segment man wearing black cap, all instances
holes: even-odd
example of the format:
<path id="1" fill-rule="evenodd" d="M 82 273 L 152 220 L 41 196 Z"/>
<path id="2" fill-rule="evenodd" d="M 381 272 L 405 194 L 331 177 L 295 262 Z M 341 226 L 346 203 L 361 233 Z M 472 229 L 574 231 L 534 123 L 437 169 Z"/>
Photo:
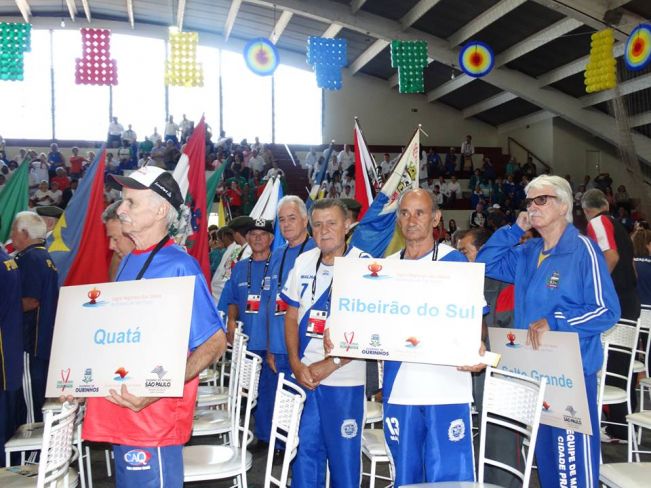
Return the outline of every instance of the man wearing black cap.
<path id="1" fill-rule="evenodd" d="M 51 234 L 59 219 L 63 213 L 63 209 L 57 206 L 41 206 L 39 207 L 35 207 L 35 212 L 42 217 L 46 224 L 47 232 L 46 237 L 46 241 Z"/>
<path id="2" fill-rule="evenodd" d="M 128 177 L 113 176 L 115 183 L 122 188 L 123 201 L 117 212 L 122 224 L 122 231 L 132 239 L 136 246 L 135 250 L 125 256 L 118 270 L 116 281 L 121 281 L 183 276 L 195 276 L 195 282 L 183 397 L 177 398 L 135 397 L 123 384 L 120 391 L 110 390 L 110 398 L 88 398 L 83 428 L 84 439 L 113 444 L 116 472 L 116 485 L 122 487 L 163 486 L 183 486 L 182 447 L 190 437 L 198 383 L 198 373 L 221 355 L 226 345 L 224 325 L 217 312 L 199 264 L 169 237 L 169 227 L 177 223 L 183 200 L 177 183 L 170 174 L 157 167 L 147 166 L 131 173 Z"/>
<path id="3" fill-rule="evenodd" d="M 269 268 L 271 257 L 270 247 L 274 237 L 274 230 L 271 220 L 258 219 L 253 221 L 245 233 L 247 241 L 252 251 L 251 256 L 236 263 L 220 300 L 227 305 L 228 315 L 228 337 L 231 344 L 235 333 L 237 319 L 243 323 L 243 331 L 249 338 L 247 349 L 262 358 L 266 358 L 267 342 L 267 308 L 261 305 L 261 297 L 263 289 L 268 290 L 270 285 L 270 275 Z M 259 441 L 268 443 L 270 434 L 273 406 L 273 375 L 268 365 L 264 361 L 259 384 L 258 403 L 255 413 L 255 434 Z"/>
<path id="4" fill-rule="evenodd" d="M 251 255 L 251 249 L 246 240 L 245 234 L 254 221 L 250 216 L 240 216 L 235 218 L 229 223 L 228 227 L 233 230 L 234 236 L 234 241 L 226 250 L 214 275 L 213 275 L 211 284 L 212 294 L 217 304 L 220 311 L 227 312 L 227 306 L 221 300 L 222 293 L 225 285 L 231 275 L 231 271 L 235 264 L 241 260 L 245 259 Z"/>

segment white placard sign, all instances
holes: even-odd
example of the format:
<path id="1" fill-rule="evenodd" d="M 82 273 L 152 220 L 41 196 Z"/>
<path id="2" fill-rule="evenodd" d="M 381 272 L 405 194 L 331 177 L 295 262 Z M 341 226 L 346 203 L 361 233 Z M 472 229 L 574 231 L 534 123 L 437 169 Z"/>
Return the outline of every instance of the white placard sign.
<path id="1" fill-rule="evenodd" d="M 477 364 L 480 344 L 483 303 L 484 264 L 421 260 L 371 259 L 336 258 L 329 317 L 327 323 L 335 348 L 332 354 L 337 356 L 448 365 Z"/>
<path id="2" fill-rule="evenodd" d="M 195 280 L 193 276 L 62 287 L 60 291 L 46 390 L 46 397 L 69 395 L 80 397 L 99 397 L 108 395 L 109 389 L 119 390 L 124 383 L 132 394 L 148 397 L 156 396 L 181 397 L 183 392 Z"/>
<path id="3" fill-rule="evenodd" d="M 542 342 L 537 350 L 526 344 L 527 330 L 519 329 L 489 328 L 490 350 L 502 355 L 498 368 L 527 376 L 536 379 L 547 378 L 544 407 L 541 417 L 541 423 L 560 428 L 574 430 L 591 436 L 592 431 L 586 393 L 578 335 L 574 333 L 547 331 L 542 336 Z"/>

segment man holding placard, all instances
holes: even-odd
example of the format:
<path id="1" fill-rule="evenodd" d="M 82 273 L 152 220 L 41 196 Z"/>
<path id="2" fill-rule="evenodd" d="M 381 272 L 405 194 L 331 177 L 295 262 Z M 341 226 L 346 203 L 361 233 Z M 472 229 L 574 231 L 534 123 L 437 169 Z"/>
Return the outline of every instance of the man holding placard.
<path id="1" fill-rule="evenodd" d="M 395 486 L 424 482 L 453 481 L 474 481 L 474 468 L 470 406 L 472 399 L 472 383 L 470 371 L 480 371 L 485 365 L 459 368 L 451 366 L 393 361 L 385 361 L 384 370 L 383 393 L 385 425 L 385 437 L 395 469 Z M 466 262 L 466 258 L 458 251 L 443 243 L 436 243 L 433 237 L 433 229 L 439 224 L 441 213 L 430 192 L 420 189 L 406 191 L 400 198 L 398 210 L 398 223 L 407 247 L 389 259 Z"/>
<path id="2" fill-rule="evenodd" d="M 351 223 L 347 216 L 347 208 L 339 200 L 323 199 L 315 202 L 311 209 L 310 221 L 317 248 L 299 255 L 280 296 L 288 305 L 285 317 L 285 333 L 290 365 L 297 382 L 306 390 L 307 396 L 299 430 L 300 443 L 292 472 L 292 487 L 304 488 L 324 486 L 327 461 L 333 488 L 361 486 L 361 441 L 364 417 L 366 369 L 364 361 L 324 356 L 323 338 L 330 307 L 334 259 L 341 256 L 366 257 L 359 249 L 348 247 L 344 238 Z"/>
<path id="3" fill-rule="evenodd" d="M 125 257 L 120 265 L 116 281 L 122 281 L 183 276 L 195 276 L 194 292 L 183 396 L 179 398 L 138 397 L 130 393 L 123 383 L 120 391 L 110 390 L 111 396 L 104 398 L 89 398 L 83 428 L 83 439 L 113 444 L 116 469 L 116 487 L 168 486 L 181 486 L 183 482 L 182 447 L 190 437 L 198 383 L 198 374 L 224 352 L 226 341 L 223 323 L 218 314 L 201 269 L 196 260 L 175 244 L 168 232 L 171 225 L 177 225 L 187 211 L 183 212 L 183 199 L 178 185 L 171 175 L 158 167 L 146 166 L 126 176 L 114 176 L 116 184 L 122 189 L 123 202 L 118 210 L 123 232 L 131 238 L 136 245 L 136 249 Z"/>
<path id="4" fill-rule="evenodd" d="M 603 357 L 600 335 L 614 325 L 620 317 L 620 309 L 616 293 L 604 259 L 596 245 L 588 238 L 580 235 L 572 223 L 573 198 L 569 183 L 562 177 L 543 175 L 531 181 L 525 189 L 527 211 L 520 214 L 515 225 L 500 228 L 479 251 L 477 261 L 486 263 L 486 276 L 515 284 L 515 329 L 528 329 L 527 341 L 536 350 L 544 341 L 544 332 L 551 331 L 578 333 L 583 366 L 586 392 L 592 427 L 592 436 L 573 431 L 544 425 L 539 426 L 536 454 L 540 483 L 543 488 L 563 486 L 598 487 L 599 482 L 600 444 L 597 405 L 597 371 L 602 367 Z M 517 245 L 523 233 L 532 228 L 536 229 L 542 237 L 528 240 L 524 245 Z"/>

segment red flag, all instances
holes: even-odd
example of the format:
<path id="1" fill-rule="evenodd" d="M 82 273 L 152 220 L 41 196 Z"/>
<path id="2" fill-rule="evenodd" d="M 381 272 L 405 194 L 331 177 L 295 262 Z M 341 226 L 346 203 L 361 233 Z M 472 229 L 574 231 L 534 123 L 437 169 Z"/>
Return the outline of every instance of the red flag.
<path id="1" fill-rule="evenodd" d="M 374 197 L 369 178 L 369 170 L 375 167 L 372 156 L 369 152 L 365 141 L 357 120 L 355 120 L 354 136 L 355 158 L 355 199 L 360 203 L 361 207 L 359 214 L 359 221 L 362 218 L 372 202 Z"/>
<path id="2" fill-rule="evenodd" d="M 61 284 L 65 286 L 104 282 L 108 282 L 108 241 L 105 228 L 101 218 L 104 207 L 104 176 L 106 151 L 103 150 L 87 172 L 48 241 L 49 251 L 59 270 Z"/>
<path id="3" fill-rule="evenodd" d="M 189 168 L 188 173 L 188 191 L 186 197 L 186 202 L 192 213 L 192 226 L 193 232 L 187 239 L 186 244 L 189 254 L 198 260 L 209 287 L 211 282 L 208 235 L 207 229 L 208 215 L 206 211 L 207 207 L 205 167 L 205 123 L 203 116 L 194 130 L 184 149 L 183 156 L 187 156 Z M 182 188 L 182 183 L 178 182 Z"/>

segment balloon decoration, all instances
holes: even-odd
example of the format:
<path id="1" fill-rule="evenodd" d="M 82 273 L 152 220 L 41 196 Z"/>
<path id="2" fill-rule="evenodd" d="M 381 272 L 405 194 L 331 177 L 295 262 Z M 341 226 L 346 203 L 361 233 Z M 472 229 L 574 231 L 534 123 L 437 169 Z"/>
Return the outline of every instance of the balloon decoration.
<path id="1" fill-rule="evenodd" d="M 613 30 L 609 28 L 594 33 L 591 37 L 591 48 L 588 62 L 585 69 L 584 78 L 587 93 L 592 93 L 606 90 L 614 88 L 617 82 L 616 77 L 616 61 L 613 53 L 614 37 Z"/>
<path id="2" fill-rule="evenodd" d="M 630 34 L 627 40 L 624 53 L 625 62 L 629 70 L 636 71 L 640 70 L 647 66 L 651 61 L 651 24 L 639 24 Z"/>
<path id="3" fill-rule="evenodd" d="M 391 43 L 391 67 L 398 68 L 399 84 L 399 93 L 424 93 L 424 77 L 423 70 L 427 67 L 428 63 L 427 43 L 424 41 L 407 41 L 393 40 Z"/>
<path id="4" fill-rule="evenodd" d="M 19 23 L 6 23 L 2 22 L 0 25 L 0 81 L 22 81 L 24 72 L 23 53 L 31 51 L 31 24 Z"/>
<path id="5" fill-rule="evenodd" d="M 165 85 L 192 87 L 199 87 L 203 86 L 203 69 L 201 63 L 197 63 L 196 56 L 198 41 L 198 33 L 194 32 L 170 32 L 169 37 L 169 58 L 166 62 L 165 81 Z"/>
<path id="6" fill-rule="evenodd" d="M 307 63 L 312 65 L 316 74 L 317 86 L 324 89 L 333 90 L 340 90 L 343 85 L 341 71 L 343 67 L 347 64 L 347 43 L 346 39 L 338 38 L 326 38 L 310 36 L 308 40 L 307 53 Z"/>
<path id="7" fill-rule="evenodd" d="M 83 58 L 76 58 L 76 69 L 75 80 L 76 84 L 108 86 L 106 85 L 117 85 L 117 61 L 110 58 L 110 45 L 111 31 L 108 29 L 82 28 L 80 31 L 82 39 Z"/>
<path id="8" fill-rule="evenodd" d="M 252 72 L 260 76 L 268 76 L 273 74 L 279 63 L 279 54 L 277 48 L 269 39 L 260 37 L 251 40 L 245 45 L 243 53 L 246 65 Z"/>
<path id="9" fill-rule="evenodd" d="M 458 60 L 461 70 L 466 74 L 472 77 L 479 78 L 488 74 L 494 66 L 495 58 L 492 48 L 488 45 L 482 42 L 474 41 L 465 45 L 460 51 Z"/>

